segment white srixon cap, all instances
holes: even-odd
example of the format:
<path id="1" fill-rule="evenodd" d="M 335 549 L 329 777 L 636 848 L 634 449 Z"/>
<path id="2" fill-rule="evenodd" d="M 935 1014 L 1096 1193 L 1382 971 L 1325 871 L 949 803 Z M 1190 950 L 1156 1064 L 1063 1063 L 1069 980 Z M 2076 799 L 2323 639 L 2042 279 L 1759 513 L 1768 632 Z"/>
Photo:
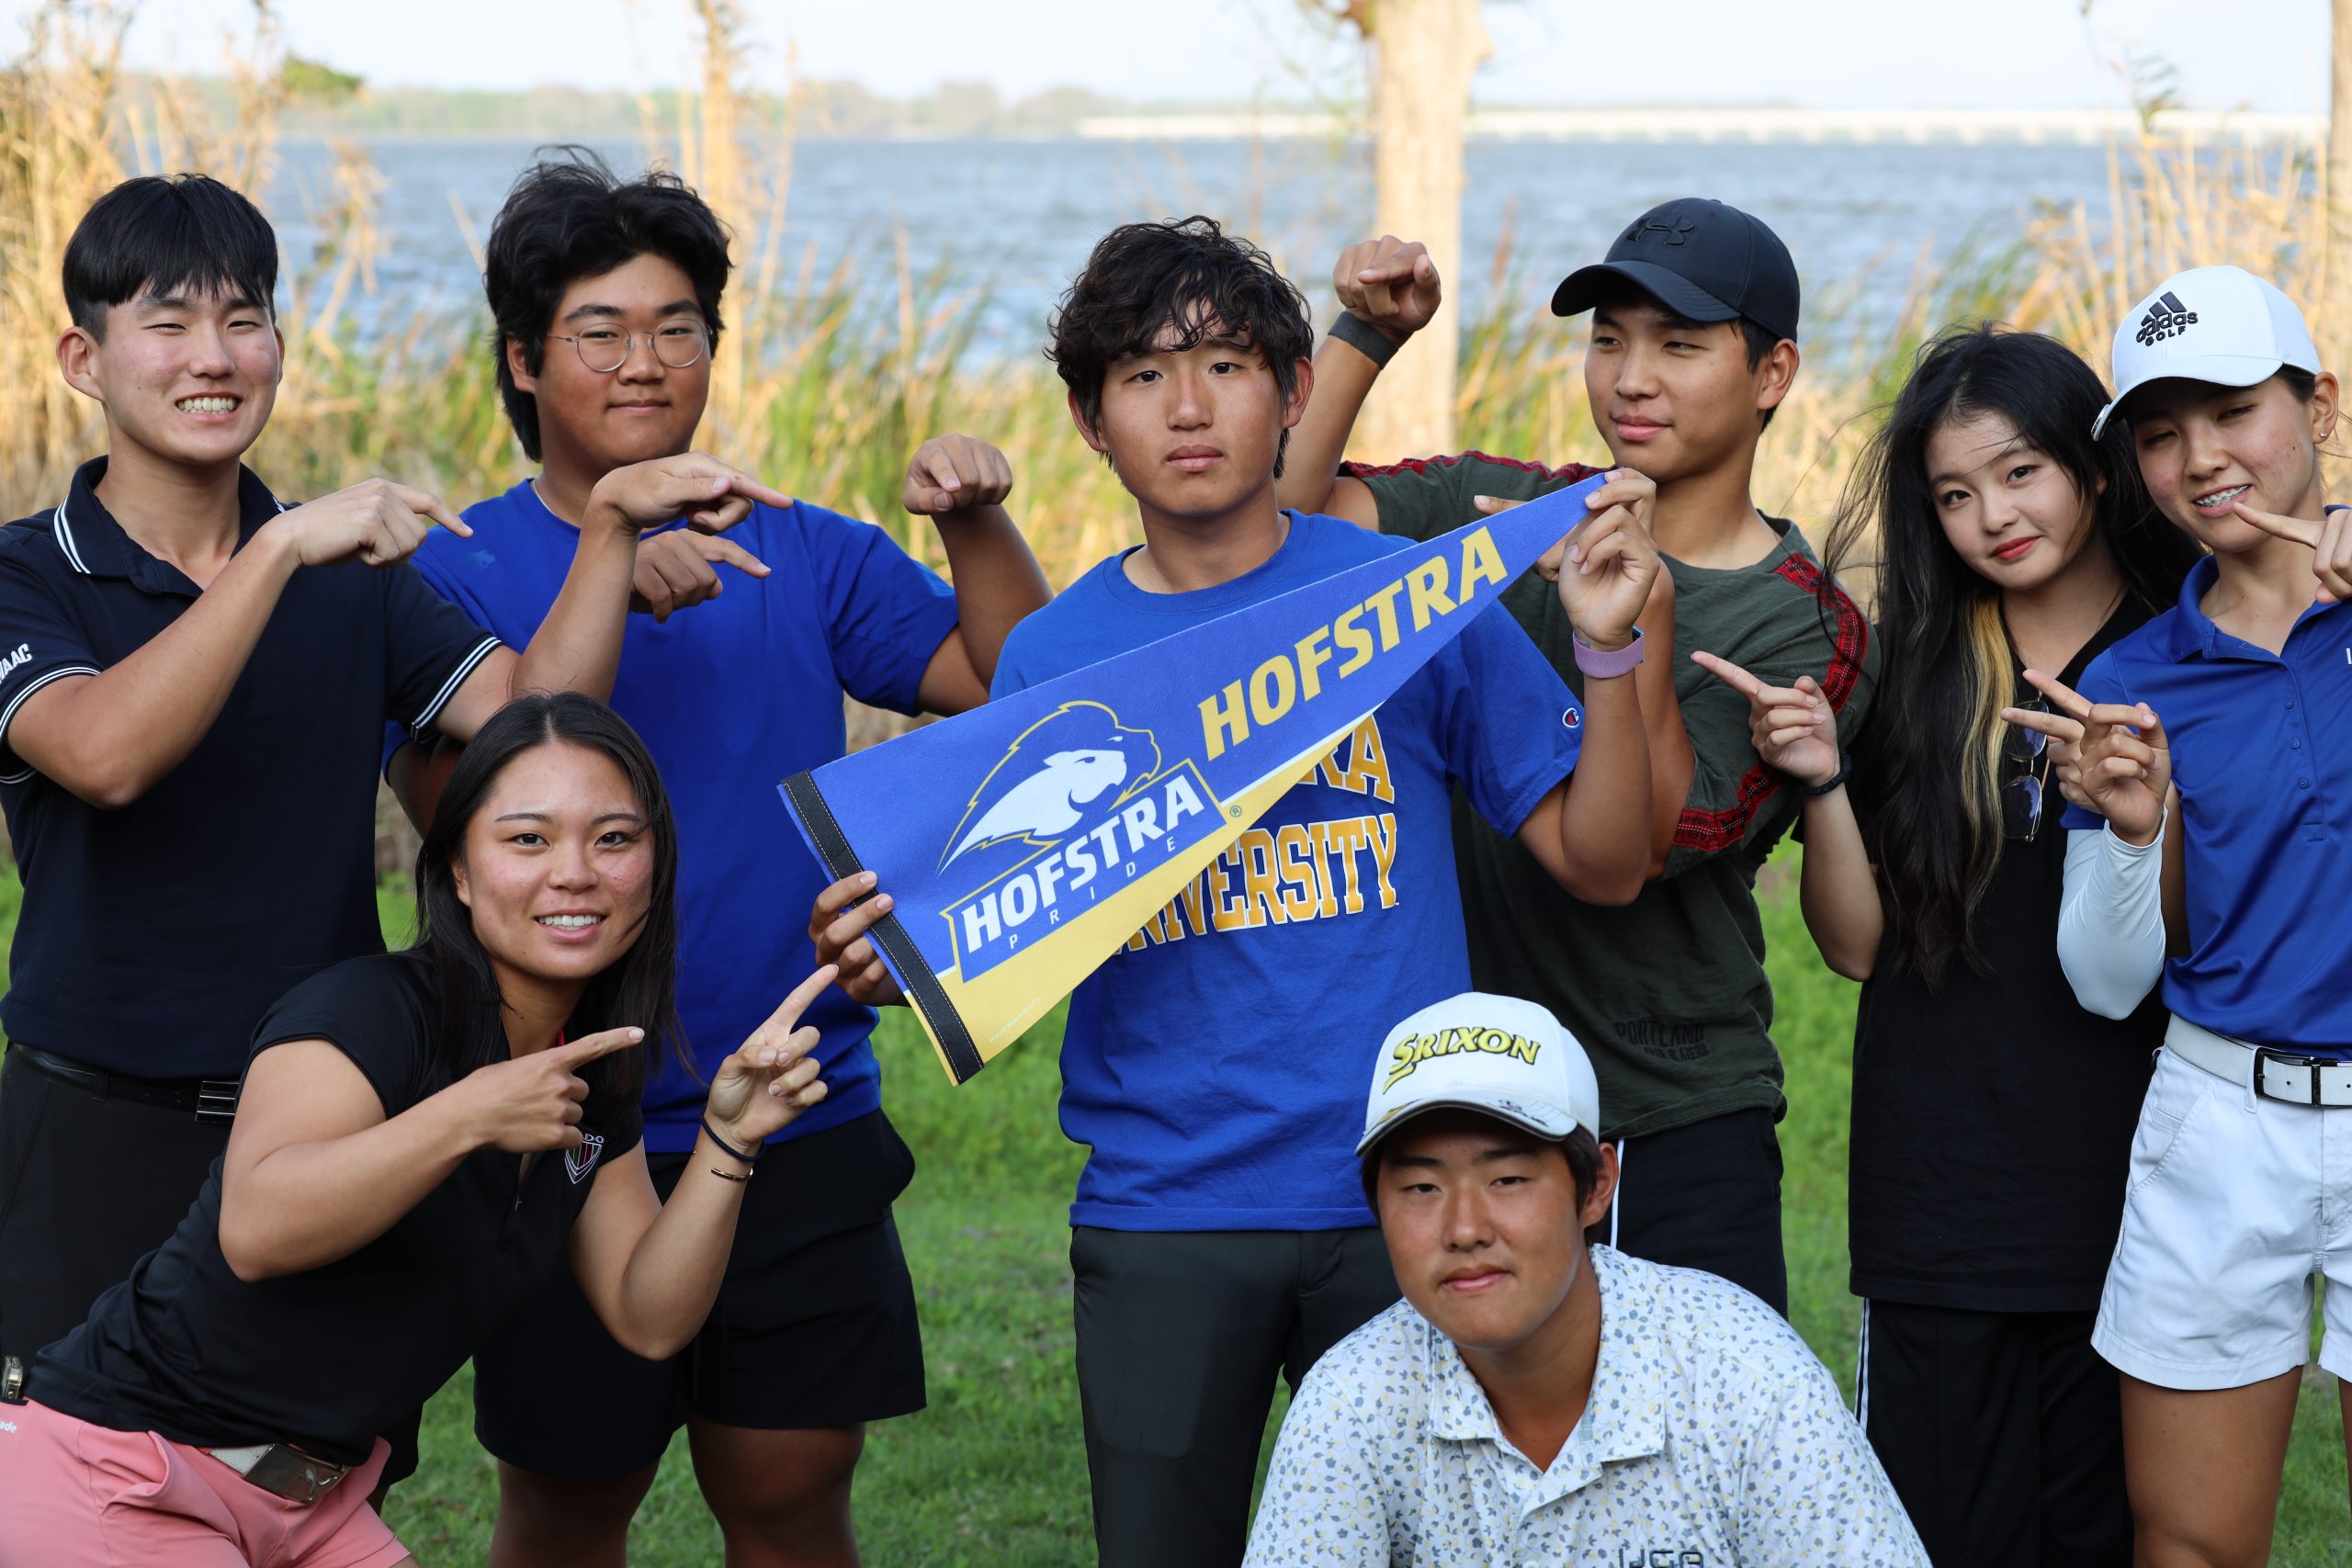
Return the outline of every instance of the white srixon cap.
<path id="1" fill-rule="evenodd" d="M 2116 333 L 2111 354 L 2115 398 L 2100 412 L 2092 428 L 2096 439 L 2118 408 L 2136 389 L 2161 378 L 2187 378 L 2225 387 L 2247 387 L 2266 380 L 2288 365 L 2317 375 L 2323 365 L 2300 310 L 2279 288 L 2243 268 L 2225 265 L 2192 269 L 2175 275 L 2134 306 Z"/>
<path id="2" fill-rule="evenodd" d="M 1420 1010 L 1392 1029 L 1383 1044 L 1373 1076 L 1358 1156 L 1403 1122 L 1425 1111 L 1444 1108 L 1469 1109 L 1514 1123 L 1545 1139 L 1559 1140 L 1579 1127 L 1599 1135 L 1599 1091 L 1593 1068 L 1582 1047 L 1544 1007 L 1521 999 L 1469 991 Z"/>

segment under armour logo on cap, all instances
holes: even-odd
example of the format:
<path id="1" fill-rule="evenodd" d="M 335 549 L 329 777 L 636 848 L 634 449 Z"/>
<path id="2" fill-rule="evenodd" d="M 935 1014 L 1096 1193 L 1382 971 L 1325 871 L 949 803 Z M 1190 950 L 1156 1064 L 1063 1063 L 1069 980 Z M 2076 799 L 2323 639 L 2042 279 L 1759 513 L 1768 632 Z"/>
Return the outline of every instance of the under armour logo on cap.
<path id="1" fill-rule="evenodd" d="M 1665 236 L 1663 243 L 1669 245 L 1678 246 L 1684 244 L 1688 237 L 1696 231 L 1697 224 L 1687 220 L 1678 223 L 1649 221 L 1639 223 L 1628 230 L 1621 243 L 1636 243 L 1655 232 Z"/>
<path id="2" fill-rule="evenodd" d="M 2161 340 L 2177 336 L 2188 326 L 2199 321 L 2198 314 L 2188 310 L 2175 292 L 2167 290 L 2160 294 L 2142 320 L 2134 337 L 2143 347 Z"/>

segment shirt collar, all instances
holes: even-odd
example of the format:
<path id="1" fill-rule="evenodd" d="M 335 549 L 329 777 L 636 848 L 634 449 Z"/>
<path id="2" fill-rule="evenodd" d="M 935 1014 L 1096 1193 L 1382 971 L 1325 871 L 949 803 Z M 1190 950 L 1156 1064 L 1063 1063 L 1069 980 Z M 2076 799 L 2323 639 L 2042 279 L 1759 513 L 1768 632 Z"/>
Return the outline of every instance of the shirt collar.
<path id="1" fill-rule="evenodd" d="M 107 470 L 107 458 L 101 457 L 85 463 L 76 472 L 67 499 L 52 511 L 52 533 L 70 567 L 81 576 L 120 578 L 150 591 L 193 587 L 177 570 L 153 557 L 127 534 L 100 501 L 96 491 Z M 250 468 L 239 466 L 239 546 L 272 516 L 286 509 Z"/>
<path id="2" fill-rule="evenodd" d="M 1662 1453 L 1665 1444 L 1665 1398 L 1656 1292 L 1647 1279 L 1627 1268 L 1614 1249 L 1594 1245 L 1588 1253 L 1603 1302 L 1598 1365 L 1585 1412 L 1546 1475 L 1574 1489 L 1597 1477 L 1602 1464 Z M 1447 1440 L 1506 1442 L 1486 1393 L 1452 1341 L 1430 1325 L 1433 1363 L 1429 1420 L 1431 1436 Z"/>
<path id="3" fill-rule="evenodd" d="M 2177 612 L 2172 627 L 2170 655 L 2177 661 L 2199 654 L 2211 658 L 2222 632 L 2201 609 L 2200 600 L 2216 581 L 2217 566 L 2212 557 L 2207 556 L 2195 562 L 2184 580 L 2177 605 Z"/>
<path id="4" fill-rule="evenodd" d="M 2196 561 L 2184 580 L 2171 628 L 2168 653 L 2174 661 L 2182 661 L 2195 655 L 2269 660 L 2287 658 L 2285 651 L 2277 656 L 2232 636 L 2218 626 L 2201 609 L 2200 600 L 2214 585 L 2219 575 L 2216 558 L 2209 555 Z M 2345 606 L 2315 604 L 2299 615 L 2289 639 L 2314 616 L 2342 610 Z"/>

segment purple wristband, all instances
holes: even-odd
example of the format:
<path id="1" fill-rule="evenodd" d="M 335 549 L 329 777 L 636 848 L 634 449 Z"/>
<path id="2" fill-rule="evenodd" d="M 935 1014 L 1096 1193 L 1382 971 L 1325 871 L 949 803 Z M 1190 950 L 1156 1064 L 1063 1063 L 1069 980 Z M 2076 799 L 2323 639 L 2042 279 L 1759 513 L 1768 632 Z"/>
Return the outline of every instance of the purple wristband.
<path id="1" fill-rule="evenodd" d="M 1644 634 L 1636 627 L 1631 643 L 1621 649 L 1605 651 L 1592 649 L 1579 637 L 1572 636 L 1575 660 L 1580 672 L 1589 679 L 1608 679 L 1630 673 L 1645 661 Z"/>

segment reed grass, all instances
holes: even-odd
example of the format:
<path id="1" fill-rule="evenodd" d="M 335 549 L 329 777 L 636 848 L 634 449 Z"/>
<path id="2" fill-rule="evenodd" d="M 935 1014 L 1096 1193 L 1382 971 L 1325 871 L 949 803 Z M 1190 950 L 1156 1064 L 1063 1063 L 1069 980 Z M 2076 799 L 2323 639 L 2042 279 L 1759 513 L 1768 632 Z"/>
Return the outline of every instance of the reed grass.
<path id="1" fill-rule="evenodd" d="M 739 262 L 703 442 L 797 493 L 889 523 L 916 553 L 939 559 L 928 525 L 897 511 L 898 479 L 907 453 L 926 435 L 954 427 L 989 435 L 1012 458 L 1018 514 L 1057 585 L 1128 539 L 1132 516 L 1109 473 L 1069 433 L 1059 384 L 1043 363 L 983 363 L 969 352 L 976 295 L 967 279 L 914 276 L 904 255 L 879 279 L 794 248 L 789 222 L 792 65 L 748 52 L 735 0 L 684 0 L 703 42 L 699 78 L 665 105 L 641 103 L 648 154 L 672 162 L 731 222 Z M 2145 134 L 2110 148 L 2107 203 L 2049 207 L 2007 248 L 1969 247 L 1939 267 L 1919 253 L 1896 323 L 1866 338 L 1838 324 L 1860 280 L 1817 280 L 1807 364 L 1759 455 L 1757 498 L 1769 512 L 1817 520 L 1835 507 L 1871 410 L 1892 394 L 1918 344 L 1940 322 L 1987 318 L 2052 332 L 2103 366 L 2109 327 L 2150 282 L 2179 265 L 2233 260 L 2276 277 L 2295 297 L 2315 302 L 2323 195 L 2312 159 Z M 104 445 L 98 411 L 61 382 L 51 355 L 62 313 L 56 285 L 65 241 L 90 201 L 129 173 L 197 167 L 259 191 L 274 171 L 278 124 L 304 77 L 286 70 L 266 0 L 251 47 L 226 59 L 226 110 L 182 79 L 131 77 L 121 65 L 125 0 L 45 0 L 28 21 L 28 48 L 0 77 L 0 515 L 20 515 L 62 491 L 74 465 Z M 255 464 L 287 495 L 315 495 L 381 471 L 464 500 L 504 489 L 521 465 L 491 383 L 486 315 L 413 309 L 375 294 L 379 179 L 362 149 L 344 143 L 309 216 L 324 240 L 284 290 L 287 377 Z M 1600 453 L 1578 371 L 1579 336 L 1548 315 L 1507 241 L 1491 259 L 1494 306 L 1464 330 L 1456 424 L 1466 446 L 1557 461 Z M 364 342 L 352 308 L 363 297 L 373 305 Z"/>
<path id="2" fill-rule="evenodd" d="M 1059 384 L 1042 363 L 982 363 L 969 353 L 976 297 L 967 279 L 914 275 L 902 246 L 890 275 L 869 280 L 792 243 L 790 65 L 747 55 L 734 0 L 684 0 L 703 39 L 703 69 L 687 91 L 639 105 L 645 146 L 669 159 L 732 223 L 739 264 L 703 444 L 797 493 L 895 526 L 910 548 L 937 562 L 929 525 L 897 510 L 904 457 L 923 436 L 952 427 L 987 435 L 1012 459 L 1018 515 L 1057 586 L 1132 537 L 1133 513 L 1112 477 L 1069 432 Z M 2315 306 L 2324 195 L 2310 158 L 2186 143 L 2152 130 L 2111 147 L 2104 210 L 2084 202 L 2041 210 L 2013 246 L 1971 248 L 1939 266 L 1918 253 L 1897 321 L 1869 337 L 1836 325 L 1860 280 L 1816 280 L 1805 368 L 1761 451 L 1756 497 L 1769 512 L 1822 519 L 1836 506 L 1872 409 L 1891 396 L 1918 346 L 1941 322 L 1991 319 L 2052 332 L 2103 368 L 2109 325 L 2164 273 L 2188 265 L 2237 261 Z M 46 0 L 27 19 L 28 49 L 0 71 L 0 518 L 24 514 L 61 495 L 75 465 L 105 445 L 98 412 L 57 376 L 51 350 L 63 321 L 57 285 L 65 241 L 90 203 L 127 174 L 201 167 L 251 192 L 267 187 L 282 118 L 304 79 L 285 70 L 266 0 L 257 5 L 256 43 L 225 63 L 226 93 L 128 73 L 121 63 L 128 0 Z M 340 145 L 312 216 L 325 240 L 283 291 L 287 377 L 255 465 L 283 495 L 317 495 L 379 472 L 428 486 L 458 502 L 503 491 L 523 468 L 492 387 L 485 312 L 441 313 L 376 296 L 380 182 L 362 149 Z M 1542 280 L 1517 273 L 1508 243 L 1492 257 L 1494 306 L 1464 331 L 1456 424 L 1464 445 L 1556 462 L 1600 454 L 1579 374 L 1580 337 L 1542 308 Z M 1821 1083 L 1802 1098 L 1818 1130 L 1792 1133 L 1792 1251 L 1817 1284 L 1806 1331 L 1835 1362 L 1847 1321 L 1842 1282 L 1842 1083 Z M 984 1432 L 940 1470 L 938 1428 L 892 1423 L 867 1470 L 884 1496 L 927 1497 L 1001 1448 L 1003 1389 L 972 1385 L 989 1409 Z M 2282 1549 L 2293 1555 L 2340 1532 L 2341 1481 L 2331 1402 L 2320 1399 L 2290 1473 Z M 1006 1336 L 995 1259 L 964 1271 L 933 1247 L 918 1260 L 952 1292 L 924 1303 L 933 1336 L 970 1326 L 1008 1370 L 1041 1347 Z M 479 1558 L 484 1485 L 459 1413 L 446 1420 L 454 1456 L 404 1490 L 403 1532 L 423 1528 L 418 1511 L 447 1499 L 466 1543 L 454 1555 Z M 1082 1559 L 1069 1391 L 1026 1413 L 1058 1445 L 1053 1481 L 1021 1495 L 1075 1561 Z M 1800 965 L 1826 1001 L 1780 974 L 1790 1039 L 1822 1033 L 1821 1062 L 1842 1063 L 1849 995 L 1777 930 L 1775 963 Z M 1022 1241 L 1050 1324 L 1060 1324 L 1058 1176 Z M 945 1247 L 987 1240 L 970 1201 L 932 1194 L 909 1222 Z M 960 1534 L 1012 1529 L 1000 1501 L 973 1506 Z M 951 1355 L 935 1372 L 934 1406 L 948 1409 L 964 1388 Z M 674 1463 L 660 1496 L 701 1518 Z M 1019 1124 L 1049 1125 L 1045 1088 Z M 1069 1148 L 1020 1159 L 1034 1176 Z M 923 1538 L 915 1554 L 945 1562 L 937 1539 Z M 968 1134 L 994 1122 L 944 1112 Z"/>

